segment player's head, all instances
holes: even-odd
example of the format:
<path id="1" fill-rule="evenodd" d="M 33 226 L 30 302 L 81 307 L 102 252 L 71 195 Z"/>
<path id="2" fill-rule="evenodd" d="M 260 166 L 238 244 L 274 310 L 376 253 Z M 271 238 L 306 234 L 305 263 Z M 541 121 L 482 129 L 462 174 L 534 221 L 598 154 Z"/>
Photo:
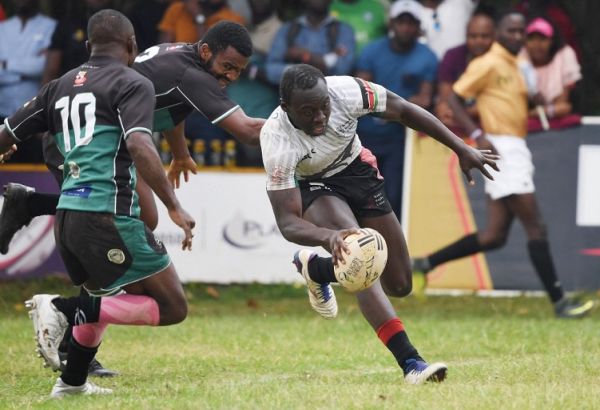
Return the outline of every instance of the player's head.
<path id="1" fill-rule="evenodd" d="M 312 66 L 304 64 L 289 66 L 284 72 L 280 84 L 280 101 L 281 107 L 287 114 L 292 124 L 297 128 L 303 131 L 308 135 L 313 136 L 323 135 L 331 113 L 330 101 L 327 84 L 323 73 L 316 68 Z"/>
<path id="2" fill-rule="evenodd" d="M 121 59 L 129 65 L 132 65 L 138 50 L 135 38 L 133 26 L 128 18 L 118 11 L 110 9 L 104 9 L 92 15 L 88 21 L 87 31 L 88 35 L 88 40 L 86 46 L 92 55 L 111 55 Z"/>
<path id="3" fill-rule="evenodd" d="M 479 13 L 472 16 L 467 25 L 466 41 L 467 49 L 472 56 L 480 56 L 489 50 L 493 43 L 495 31 L 495 24 L 493 19 L 489 14 Z"/>
<path id="4" fill-rule="evenodd" d="M 502 14 L 497 23 L 496 40 L 505 48 L 514 55 L 518 54 L 523 45 L 525 36 L 525 17 L 520 13 L 513 11 Z"/>
<path id="5" fill-rule="evenodd" d="M 228 21 L 223 21 L 216 24 L 208 30 L 199 43 L 199 55 L 206 65 L 208 70 L 219 82 L 222 87 L 226 86 L 230 83 L 238 79 L 241 73 L 247 65 L 249 58 L 252 54 L 252 42 L 249 34 L 246 28 L 239 24 Z"/>

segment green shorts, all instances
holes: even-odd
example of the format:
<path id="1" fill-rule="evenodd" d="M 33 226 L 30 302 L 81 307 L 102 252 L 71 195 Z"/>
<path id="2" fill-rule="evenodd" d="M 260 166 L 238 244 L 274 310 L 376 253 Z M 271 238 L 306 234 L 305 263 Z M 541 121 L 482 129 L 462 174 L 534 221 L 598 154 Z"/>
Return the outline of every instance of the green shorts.
<path id="1" fill-rule="evenodd" d="M 83 285 L 92 295 L 105 296 L 119 293 L 123 286 L 145 279 L 164 270 L 171 262 L 163 244 L 155 238 L 153 234 L 141 220 L 132 217 L 101 213 L 66 210 L 57 210 L 55 228 L 56 243 L 71 279 L 77 285 Z"/>

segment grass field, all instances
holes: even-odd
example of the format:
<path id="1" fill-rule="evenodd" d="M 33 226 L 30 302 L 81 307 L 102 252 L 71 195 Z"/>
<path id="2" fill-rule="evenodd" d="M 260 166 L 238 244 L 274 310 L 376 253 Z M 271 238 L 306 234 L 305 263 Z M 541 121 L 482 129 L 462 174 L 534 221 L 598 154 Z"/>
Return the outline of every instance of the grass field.
<path id="1" fill-rule="evenodd" d="M 335 321 L 324 321 L 310 309 L 303 289 L 286 286 L 210 287 L 199 285 L 186 287 L 191 313 L 184 323 L 169 328 L 109 327 L 98 358 L 106 365 L 122 372 L 118 378 L 94 380 L 101 386 L 114 388 L 116 394 L 106 397 L 71 397 L 61 400 L 50 400 L 47 396 L 57 375 L 44 368 L 34 354 L 33 331 L 21 301 L 37 292 L 76 293 L 61 280 L 52 279 L 41 282 L 0 283 L 0 390 L 0 408 L 165 409 L 245 408 L 252 409 L 378 409 L 385 408 L 454 409 L 600 409 L 600 311 L 580 321 L 555 320 L 544 298 L 429 297 L 425 302 L 410 298 L 394 301 L 414 343 L 427 360 L 447 362 L 450 377 L 441 385 L 407 386 L 393 359 L 364 321 L 352 297 L 338 289 L 339 315 Z"/>

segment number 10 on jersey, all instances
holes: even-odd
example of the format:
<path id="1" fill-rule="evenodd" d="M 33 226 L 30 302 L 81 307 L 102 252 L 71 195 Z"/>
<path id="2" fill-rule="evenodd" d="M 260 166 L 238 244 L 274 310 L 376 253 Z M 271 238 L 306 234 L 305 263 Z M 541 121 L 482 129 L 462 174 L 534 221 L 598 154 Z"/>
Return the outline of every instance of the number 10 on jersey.
<path id="1" fill-rule="evenodd" d="M 96 112 L 96 99 L 93 93 L 88 92 L 76 94 L 71 101 L 69 96 L 65 96 L 59 99 L 55 105 L 55 109 L 60 110 L 64 142 L 64 147 L 65 153 L 78 146 L 89 144 L 92 139 L 95 127 L 96 119 L 95 110 Z M 79 111 L 82 104 L 84 105 L 84 124 L 81 123 Z M 72 143 L 70 130 L 72 130 L 74 140 Z M 72 127 L 68 126 L 71 121 Z M 82 137 L 82 129 L 84 130 Z"/>

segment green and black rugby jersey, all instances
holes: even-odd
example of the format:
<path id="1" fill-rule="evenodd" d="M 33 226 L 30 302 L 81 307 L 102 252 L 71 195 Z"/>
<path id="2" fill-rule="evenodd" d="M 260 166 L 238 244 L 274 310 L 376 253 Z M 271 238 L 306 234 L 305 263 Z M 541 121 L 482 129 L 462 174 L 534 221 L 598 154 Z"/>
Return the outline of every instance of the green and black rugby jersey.
<path id="1" fill-rule="evenodd" d="M 157 132 L 171 129 L 183 120 L 194 110 L 198 111 L 215 125 L 240 107 L 229 99 L 225 92 L 220 86 L 217 79 L 208 72 L 198 53 L 199 44 L 165 43 L 148 48 L 136 58 L 133 68 L 153 83 L 156 95 L 156 102 L 153 131 Z"/>
<path id="2" fill-rule="evenodd" d="M 6 129 L 20 141 L 35 133 L 49 131 L 53 136 L 64 158 L 63 181 L 58 209 L 66 209 L 97 212 L 104 212 L 137 217 L 140 211 L 135 191 L 136 179 L 135 167 L 124 142 L 132 132 L 152 133 L 154 102 L 154 88 L 149 80 L 113 58 L 101 56 L 92 58 L 86 63 L 44 86 L 38 95 L 13 115 L 5 120 Z"/>

